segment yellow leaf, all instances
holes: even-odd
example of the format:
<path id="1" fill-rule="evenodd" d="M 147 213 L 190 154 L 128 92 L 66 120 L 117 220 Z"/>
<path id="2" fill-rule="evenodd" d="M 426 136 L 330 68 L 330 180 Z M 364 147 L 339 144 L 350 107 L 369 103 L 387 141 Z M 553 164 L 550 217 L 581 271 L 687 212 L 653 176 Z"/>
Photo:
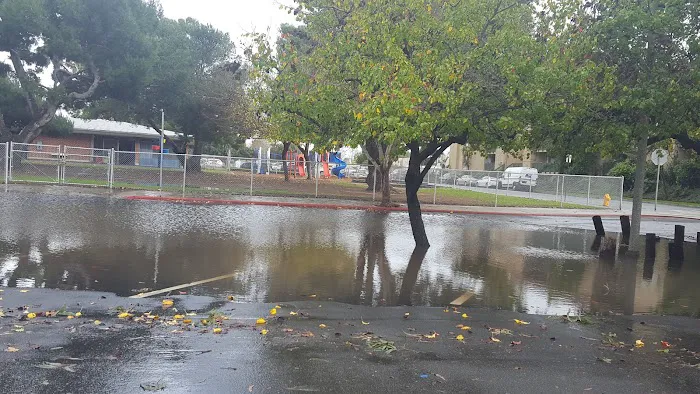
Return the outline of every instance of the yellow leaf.
<path id="1" fill-rule="evenodd" d="M 636 348 L 640 348 L 645 346 L 645 343 L 641 340 L 637 339 L 639 340 L 636 340 L 635 345 Z"/>
<path id="2" fill-rule="evenodd" d="M 99 320 L 95 320 L 94 323 L 95 325 L 99 325 L 103 323 Z"/>
<path id="3" fill-rule="evenodd" d="M 81 317 L 82 315 L 82 313 L 81 312 L 77 312 L 76 314 L 75 312 L 75 317 Z"/>
<path id="4" fill-rule="evenodd" d="M 267 329 L 263 329 L 262 331 L 261 329 L 261 335 L 267 335 L 269 331 Z"/>
<path id="5" fill-rule="evenodd" d="M 261 325 L 266 324 L 266 320 L 263 318 L 259 318 L 256 320 L 256 324 L 259 325 Z"/>
<path id="6" fill-rule="evenodd" d="M 361 324 L 363 325 L 367 325 L 371 324 L 368 322 L 363 321 L 365 320 L 361 320 Z"/>
<path id="7" fill-rule="evenodd" d="M 276 308 L 272 308 L 270 311 L 270 315 L 272 315 L 273 316 L 277 314 L 277 310 Z"/>
<path id="8" fill-rule="evenodd" d="M 27 319 L 33 319 L 37 317 L 37 314 L 35 313 L 28 313 L 27 315 Z"/>
<path id="9" fill-rule="evenodd" d="M 234 299 L 234 297 L 233 296 L 229 296 L 226 298 L 230 301 L 233 301 Z"/>
<path id="10" fill-rule="evenodd" d="M 21 293 L 26 293 L 30 291 L 25 289 L 24 290 L 20 290 Z"/>
<path id="11" fill-rule="evenodd" d="M 519 325 L 528 325 L 531 323 L 517 319 L 514 319 L 514 322 Z"/>
<path id="12" fill-rule="evenodd" d="M 461 330 L 471 330 L 471 327 L 469 326 L 463 326 L 462 325 Z"/>
<path id="13" fill-rule="evenodd" d="M 174 315 L 173 318 L 175 320 L 180 320 L 185 319 L 183 318 L 186 316 L 182 315 L 177 314 L 179 315 Z"/>
<path id="14" fill-rule="evenodd" d="M 464 313 L 460 316 L 463 318 L 468 318 L 468 315 L 465 313 Z"/>
<path id="15" fill-rule="evenodd" d="M 457 328 L 461 328 L 465 326 L 462 324 L 460 324 L 455 327 Z"/>
<path id="16" fill-rule="evenodd" d="M 283 308 L 281 306 L 277 305 L 276 304 L 275 308 L 279 309 Z"/>
<path id="17" fill-rule="evenodd" d="M 192 313 L 194 312 L 190 313 L 186 313 L 186 316 L 196 316 L 196 313 Z"/>
<path id="18" fill-rule="evenodd" d="M 289 315 L 294 316 L 298 315 L 298 313 L 293 311 L 290 311 Z"/>
<path id="19" fill-rule="evenodd" d="M 209 320 L 207 319 L 201 319 L 200 322 L 202 325 L 206 326 L 210 324 Z"/>
<path id="20" fill-rule="evenodd" d="M 438 334 L 435 332 L 430 333 L 432 334 L 424 334 L 423 337 L 429 339 L 433 339 L 437 338 Z"/>
<path id="21" fill-rule="evenodd" d="M 191 324 L 192 322 L 192 320 L 190 319 L 184 319 L 183 322 L 183 324 Z"/>
<path id="22" fill-rule="evenodd" d="M 313 294 L 308 297 L 312 298 L 316 298 L 318 296 L 315 294 Z"/>
<path id="23" fill-rule="evenodd" d="M 118 315 L 118 318 L 123 319 L 127 319 L 133 316 L 132 315 L 132 314 L 125 312 Z"/>
<path id="24" fill-rule="evenodd" d="M 464 340 L 464 336 L 461 334 L 460 334 L 456 336 L 456 340 L 461 341 L 462 341 Z"/>
<path id="25" fill-rule="evenodd" d="M 449 309 L 444 309 L 443 312 L 448 313 L 449 311 Z"/>
<path id="26" fill-rule="evenodd" d="M 73 315 L 70 315 L 66 317 L 68 318 L 66 319 L 70 319 L 69 320 L 74 318 L 74 316 Z"/>
<path id="27" fill-rule="evenodd" d="M 19 350 L 18 348 L 12 347 L 11 346 L 6 348 L 5 352 L 18 352 Z"/>
<path id="28" fill-rule="evenodd" d="M 320 323 L 319 328 L 325 329 L 327 326 L 325 324 L 321 324 Z"/>
<path id="29" fill-rule="evenodd" d="M 170 299 L 165 299 L 162 301 L 162 305 L 165 306 L 172 306 L 174 303 L 174 301 Z"/>
<path id="30" fill-rule="evenodd" d="M 379 114 L 381 113 L 381 111 L 379 107 L 376 108 L 376 113 Z"/>
<path id="31" fill-rule="evenodd" d="M 222 328 L 217 328 L 219 327 L 215 328 L 214 327 L 213 332 L 215 334 L 220 334 L 222 332 Z"/>
<path id="32" fill-rule="evenodd" d="M 497 343 L 500 342 L 501 342 L 501 340 L 497 338 L 491 337 L 490 340 Z"/>

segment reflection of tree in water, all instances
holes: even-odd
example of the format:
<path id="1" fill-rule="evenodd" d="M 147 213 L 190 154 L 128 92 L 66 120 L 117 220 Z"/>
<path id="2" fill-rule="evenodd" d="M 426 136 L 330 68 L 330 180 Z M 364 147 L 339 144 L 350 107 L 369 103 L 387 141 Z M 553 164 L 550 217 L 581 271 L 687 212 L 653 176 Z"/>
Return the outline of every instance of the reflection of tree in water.
<path id="1" fill-rule="evenodd" d="M 690 316 L 695 317 L 700 317 L 700 271 L 700 247 L 686 244 L 685 253 L 685 261 L 678 267 L 670 267 L 666 275 L 663 287 L 664 291 L 662 301 L 660 304 L 660 310 L 655 312 L 669 314 Z M 668 254 L 666 250 L 659 250 L 664 252 L 664 259 L 657 258 L 655 265 L 664 264 L 669 264 L 667 258 Z"/>
<path id="2" fill-rule="evenodd" d="M 415 287 L 420 269 L 428 250 L 427 248 L 416 247 L 413 251 L 410 258 L 405 272 L 403 276 L 400 291 L 398 298 L 398 305 L 412 305 L 412 299 L 413 291 Z M 422 288 L 420 294 L 425 294 L 425 288 Z"/>
<path id="3" fill-rule="evenodd" d="M 322 242 L 317 229 L 305 226 L 297 228 L 292 232 L 279 227 L 277 236 L 278 244 L 263 247 L 253 252 L 264 260 L 267 267 L 267 302 L 278 302 L 301 299 L 305 296 L 317 294 L 320 299 L 332 298 L 340 302 L 351 302 L 354 292 L 352 279 L 353 275 L 354 260 L 350 253 L 342 247 L 338 246 L 334 242 L 330 244 Z M 331 240 L 336 236 L 330 233 Z"/>
<path id="4" fill-rule="evenodd" d="M 355 266 L 353 293 L 353 303 L 371 305 L 376 301 L 382 304 L 393 304 L 396 285 L 386 254 L 386 245 L 385 222 L 388 215 L 368 212 L 363 212 L 362 239 Z M 375 298 L 374 280 L 375 270 L 379 275 L 380 288 Z"/>

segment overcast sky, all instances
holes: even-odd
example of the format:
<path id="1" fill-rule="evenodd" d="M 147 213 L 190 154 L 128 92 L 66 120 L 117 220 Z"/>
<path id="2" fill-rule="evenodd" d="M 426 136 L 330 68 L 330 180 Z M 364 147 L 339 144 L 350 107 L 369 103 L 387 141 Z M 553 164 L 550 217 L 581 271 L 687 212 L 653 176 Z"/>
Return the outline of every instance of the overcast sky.
<path id="1" fill-rule="evenodd" d="M 242 35 L 253 32 L 262 33 L 267 33 L 268 29 L 273 38 L 282 23 L 291 23 L 295 21 L 293 15 L 288 14 L 286 10 L 279 10 L 280 4 L 293 5 L 293 0 L 160 0 L 166 17 L 176 19 L 191 17 L 196 19 L 203 23 L 210 24 L 216 28 L 230 34 L 232 40 L 239 49 Z"/>

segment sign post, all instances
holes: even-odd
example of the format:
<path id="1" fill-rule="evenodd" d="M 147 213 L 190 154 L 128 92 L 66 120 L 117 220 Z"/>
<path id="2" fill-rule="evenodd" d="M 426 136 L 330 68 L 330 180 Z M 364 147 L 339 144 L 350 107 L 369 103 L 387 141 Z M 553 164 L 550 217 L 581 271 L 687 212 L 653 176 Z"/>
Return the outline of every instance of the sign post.
<path id="1" fill-rule="evenodd" d="M 668 162 L 668 151 L 663 149 L 656 149 L 651 155 L 651 159 L 654 164 L 657 165 L 656 189 L 655 194 L 655 211 L 657 211 L 660 174 L 660 170 L 661 166 Z"/>

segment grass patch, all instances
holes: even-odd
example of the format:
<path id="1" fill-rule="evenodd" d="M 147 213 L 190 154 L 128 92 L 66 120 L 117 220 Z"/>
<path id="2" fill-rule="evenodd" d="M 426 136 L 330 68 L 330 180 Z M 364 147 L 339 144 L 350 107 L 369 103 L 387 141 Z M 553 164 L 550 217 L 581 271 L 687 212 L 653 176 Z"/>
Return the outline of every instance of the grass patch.
<path id="1" fill-rule="evenodd" d="M 496 195 L 491 193 L 486 193 L 469 190 L 449 188 L 438 188 L 436 192 L 437 200 L 438 204 L 449 201 L 451 203 L 459 203 L 460 205 L 475 206 L 494 206 L 496 203 Z M 559 208 L 561 207 L 569 209 L 595 209 L 592 207 L 578 204 L 566 203 L 562 204 L 557 201 L 543 200 L 512 196 L 501 195 L 499 194 L 497 198 L 499 207 L 518 207 L 541 208 Z M 421 190 L 418 195 L 432 201 L 433 190 Z"/>

